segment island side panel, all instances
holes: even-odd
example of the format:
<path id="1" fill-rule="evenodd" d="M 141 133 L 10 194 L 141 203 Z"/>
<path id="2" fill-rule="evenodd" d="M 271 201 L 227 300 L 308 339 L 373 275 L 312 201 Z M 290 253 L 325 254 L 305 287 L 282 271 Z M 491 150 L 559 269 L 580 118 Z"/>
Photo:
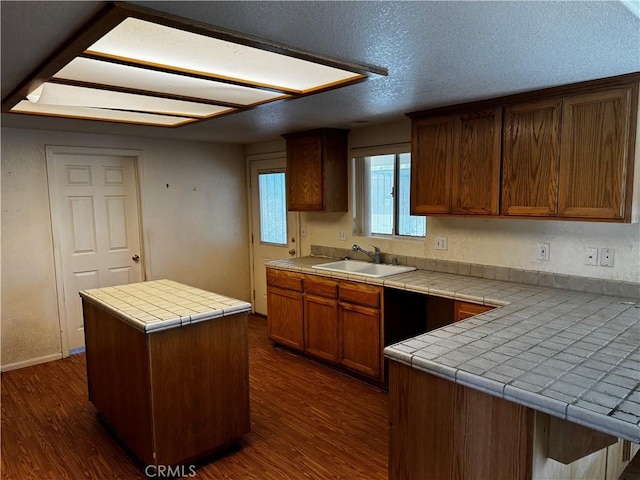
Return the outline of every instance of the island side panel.
<path id="1" fill-rule="evenodd" d="M 448 381 L 394 361 L 390 361 L 389 398 L 390 411 L 389 480 L 425 478 L 444 478 L 466 480 L 482 478 L 513 480 L 529 480 L 532 476 L 532 461 L 534 412 L 527 408 Z"/>
<path id="2" fill-rule="evenodd" d="M 241 313 L 149 334 L 152 378 L 151 382 L 154 407 L 156 462 L 163 465 L 174 465 L 196 459 L 227 445 L 250 431 L 247 313 Z"/>
<path id="3" fill-rule="evenodd" d="M 146 335 L 123 322 L 85 299 L 82 300 L 84 318 L 87 370 L 89 397 L 100 415 L 110 427 L 144 464 L 153 464 L 152 409 L 149 387 L 149 365 Z"/>

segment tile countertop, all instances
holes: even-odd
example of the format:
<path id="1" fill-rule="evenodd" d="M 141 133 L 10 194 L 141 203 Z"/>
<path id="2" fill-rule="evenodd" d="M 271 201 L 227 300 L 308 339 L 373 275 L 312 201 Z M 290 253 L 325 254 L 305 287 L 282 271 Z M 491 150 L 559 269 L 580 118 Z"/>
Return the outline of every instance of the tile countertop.
<path id="1" fill-rule="evenodd" d="M 117 286 L 85 290 L 78 292 L 82 298 L 97 305 L 139 330 L 150 333 L 238 313 L 251 311 L 250 303 L 192 287 L 170 280 L 157 280 Z"/>
<path id="2" fill-rule="evenodd" d="M 617 437 L 640 444 L 640 299 L 599 295 L 421 270 L 379 279 L 323 272 L 324 276 L 346 279 L 497 307 L 501 307 L 387 347 L 384 351 L 386 357 L 449 380 Z M 311 266 L 329 261 L 321 256 L 267 262 L 273 268 L 318 274 Z"/>

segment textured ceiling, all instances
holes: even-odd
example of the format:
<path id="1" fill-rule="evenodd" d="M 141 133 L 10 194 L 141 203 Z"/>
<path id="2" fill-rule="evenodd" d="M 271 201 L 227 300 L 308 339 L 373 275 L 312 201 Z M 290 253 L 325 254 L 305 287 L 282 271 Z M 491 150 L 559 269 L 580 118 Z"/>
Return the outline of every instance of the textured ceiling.
<path id="1" fill-rule="evenodd" d="M 249 143 L 277 138 L 283 133 L 319 127 L 353 128 L 402 118 L 406 112 L 562 84 L 640 71 L 640 19 L 622 1 L 570 1 L 456 2 L 320 1 L 280 2 L 258 1 L 188 2 L 153 1 L 132 3 L 343 60 L 377 65 L 389 69 L 388 77 L 376 77 L 356 85 L 300 99 L 275 103 L 238 114 L 173 129 L 7 114 L 2 114 L 2 126 L 241 143 Z M 1 28 L 1 86 L 3 99 L 76 30 L 103 6 L 104 2 L 79 1 L 73 2 L 16 2 L 2 0 L 0 4 Z"/>

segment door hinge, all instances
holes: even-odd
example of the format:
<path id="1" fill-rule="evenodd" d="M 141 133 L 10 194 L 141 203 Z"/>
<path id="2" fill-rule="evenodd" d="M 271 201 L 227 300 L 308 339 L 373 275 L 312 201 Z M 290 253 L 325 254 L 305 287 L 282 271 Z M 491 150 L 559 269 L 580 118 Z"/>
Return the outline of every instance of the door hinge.
<path id="1" fill-rule="evenodd" d="M 254 288 L 253 293 L 253 299 L 255 303 L 256 297 L 256 292 Z"/>
<path id="2" fill-rule="evenodd" d="M 251 234 L 251 244 L 255 243 L 254 242 L 254 236 L 255 235 Z"/>

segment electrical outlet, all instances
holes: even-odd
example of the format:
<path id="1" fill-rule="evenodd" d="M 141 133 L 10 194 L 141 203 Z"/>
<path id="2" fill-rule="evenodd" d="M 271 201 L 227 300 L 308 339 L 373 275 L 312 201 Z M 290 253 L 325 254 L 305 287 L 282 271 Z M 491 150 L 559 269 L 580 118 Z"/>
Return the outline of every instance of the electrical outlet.
<path id="1" fill-rule="evenodd" d="M 550 249 L 550 244 L 546 243 L 539 243 L 537 247 L 537 260 L 544 261 L 549 261 Z"/>
<path id="2" fill-rule="evenodd" d="M 586 259 L 585 264 L 588 265 L 593 266 L 597 266 L 598 262 L 598 248 L 588 247 L 587 250 Z"/>
<path id="3" fill-rule="evenodd" d="M 614 263 L 614 257 L 615 249 L 609 248 L 601 248 L 600 253 L 600 265 L 602 266 L 613 267 Z"/>
<path id="4" fill-rule="evenodd" d="M 342 241 L 346 241 L 347 237 L 346 236 L 346 230 L 344 229 L 339 229 L 338 234 L 338 239 Z"/>
<path id="5" fill-rule="evenodd" d="M 448 245 L 447 238 L 448 237 L 439 236 L 435 238 L 435 249 L 438 250 L 447 250 Z"/>
<path id="6" fill-rule="evenodd" d="M 301 226 L 301 235 L 302 237 L 306 237 L 307 235 L 307 227 L 305 226 Z"/>

